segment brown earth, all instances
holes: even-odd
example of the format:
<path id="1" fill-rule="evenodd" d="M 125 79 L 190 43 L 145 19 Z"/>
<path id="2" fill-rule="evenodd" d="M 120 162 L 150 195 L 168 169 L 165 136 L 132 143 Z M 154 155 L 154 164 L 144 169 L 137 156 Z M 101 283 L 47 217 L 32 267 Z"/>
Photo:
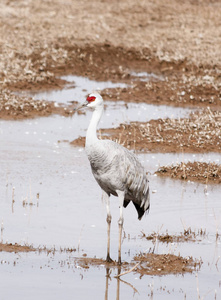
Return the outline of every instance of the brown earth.
<path id="1" fill-rule="evenodd" d="M 221 183 L 221 165 L 218 165 L 214 163 L 196 162 L 190 163 L 192 162 L 187 162 L 189 163 L 184 163 L 178 164 L 174 166 L 166 166 L 159 168 L 155 174 L 159 175 L 160 176 L 168 176 L 175 179 L 187 180 L 201 182 L 206 184 L 209 183 Z"/>
<path id="2" fill-rule="evenodd" d="M 187 272 L 192 272 L 199 268 L 202 262 L 199 262 L 190 257 L 186 258 L 178 256 L 171 254 L 159 254 L 149 253 L 147 254 L 141 254 L 134 257 L 133 262 L 129 263 L 125 262 L 124 261 L 120 267 L 115 261 L 108 263 L 104 259 L 85 257 L 77 258 L 76 261 L 79 266 L 85 269 L 89 269 L 92 266 L 103 266 L 107 269 L 112 268 L 118 268 L 118 274 L 130 271 L 132 269 L 136 273 L 140 274 L 141 276 L 146 275 L 158 275 L 179 274 L 183 274 Z"/>
<path id="3" fill-rule="evenodd" d="M 27 245 L 22 245 L 15 243 L 16 244 L 8 243 L 0 243 L 0 253 L 1 251 L 8 252 L 12 252 L 16 253 L 21 252 L 29 252 L 36 251 L 36 249 L 31 246 Z"/>
<path id="4" fill-rule="evenodd" d="M 18 1 L 2 0 L 0 6 L 0 99 L 1 105 L 0 118 L 16 118 L 15 114 L 8 114 L 8 89 L 13 90 L 62 88 L 65 82 L 56 77 L 61 74 L 73 74 L 85 76 L 98 80 L 108 80 L 124 82 L 132 84 L 127 89 L 107 90 L 103 92 L 107 99 L 174 105 L 210 106 L 220 108 L 221 98 L 220 89 L 221 85 L 220 56 L 221 43 L 220 24 L 221 4 L 217 1 L 186 1 L 182 3 L 176 0 L 170 1 L 144 1 L 138 4 L 136 0 L 114 1 L 68 1 L 64 3 L 59 0 L 47 1 L 39 0 Z M 18 109 L 20 117 L 33 117 L 35 113 L 39 116 L 39 109 L 32 105 L 26 105 L 22 108 L 14 102 L 14 110 Z M 148 82 L 139 80 L 130 73 L 134 71 L 152 72 L 161 76 L 162 80 L 157 80 L 153 78 Z M 55 111 L 46 108 L 46 115 Z M 23 101 L 21 96 L 16 95 L 16 99 Z"/>
<path id="5" fill-rule="evenodd" d="M 185 258 L 180 256 L 177 256 L 173 254 L 161 254 L 149 253 L 147 254 L 140 254 L 135 256 L 132 263 L 123 263 L 119 268 L 117 262 L 107 263 L 105 260 L 96 258 L 81 258 L 77 259 L 78 264 L 83 268 L 88 269 L 92 266 L 104 266 L 107 268 L 118 268 L 120 273 L 123 273 L 131 270 L 136 273 L 140 274 L 141 276 L 146 275 L 157 275 L 159 276 L 171 274 L 183 274 L 187 272 L 192 272 L 199 268 L 202 262 L 197 261 L 190 257 Z"/>
<path id="6" fill-rule="evenodd" d="M 110 129 L 100 129 L 99 134 L 101 139 L 111 139 L 121 144 L 125 147 L 131 150 L 143 152 L 154 152 L 159 153 L 176 152 L 201 153 L 212 152 L 221 153 L 221 111 L 213 111 L 209 108 L 191 114 L 189 118 L 179 119 L 164 119 L 152 120 L 146 123 L 137 122 L 133 122 L 129 124 L 121 124 L 119 127 Z M 212 183 L 221 184 L 221 165 L 213 163 L 191 162 L 178 164 L 174 166 L 163 166 L 155 173 L 161 176 L 168 176 L 175 179 L 189 180 L 204 183 Z M 81 148 L 85 145 L 85 137 L 80 137 L 70 143 Z"/>
<path id="7" fill-rule="evenodd" d="M 143 231 L 142 234 L 142 238 L 144 238 L 147 240 L 151 240 L 154 244 L 157 241 L 164 243 L 174 243 L 191 242 L 195 242 L 200 240 L 206 236 L 206 231 L 202 229 L 198 230 L 198 232 L 193 231 L 191 228 L 188 228 L 179 234 L 172 235 L 167 232 L 165 234 L 161 234 L 154 232 L 148 235 L 146 235 Z"/>
<path id="8" fill-rule="evenodd" d="M 40 252 L 55 253 L 57 250 L 55 248 L 51 248 L 49 249 L 44 246 L 45 247 L 41 247 L 35 248 L 33 246 L 29 245 L 21 245 L 17 243 L 14 244 L 10 243 L 6 243 L 0 242 L 0 253 L 1 251 L 8 252 L 13 252 L 17 253 L 18 252 L 29 252 L 36 251 Z M 66 252 L 71 253 L 76 251 L 76 249 L 74 248 L 60 248 L 59 250 L 62 254 L 62 252 Z"/>
<path id="9" fill-rule="evenodd" d="M 22 97 L 15 94 L 8 90 L 5 90 L 3 95 L 0 94 L 0 119 L 11 120 L 15 120 L 27 118 L 41 117 L 42 116 L 46 117 L 52 114 L 58 114 L 66 116 L 70 115 L 73 111 L 72 104 L 67 107 L 60 104 L 56 104 L 52 102 L 45 101 L 39 100 L 34 100 L 30 97 L 22 96 Z"/>
<path id="10" fill-rule="evenodd" d="M 146 123 L 136 122 L 132 122 L 129 124 L 121 124 L 118 128 L 104 129 L 100 130 L 100 138 L 110 138 L 131 150 L 136 150 L 142 152 L 164 152 L 162 153 L 171 152 L 202 152 L 200 153 L 209 152 L 221 152 L 221 112 L 217 111 L 212 112 L 208 107 L 206 110 L 201 110 L 190 115 L 190 118 L 178 119 L 164 119 L 152 120 Z M 76 146 L 84 146 L 85 142 L 85 138 L 80 137 L 71 143 Z"/>
<path id="11" fill-rule="evenodd" d="M 137 272 L 141 274 L 142 275 L 159 275 L 157 276 L 172 274 L 182 274 L 188 272 L 192 272 L 201 266 L 201 262 L 196 261 L 192 258 L 191 257 L 185 258 L 171 254 L 159 254 L 149 253 L 147 254 L 142 254 L 135 257 L 134 258 L 135 261 L 141 262 L 140 266 L 137 268 Z"/>

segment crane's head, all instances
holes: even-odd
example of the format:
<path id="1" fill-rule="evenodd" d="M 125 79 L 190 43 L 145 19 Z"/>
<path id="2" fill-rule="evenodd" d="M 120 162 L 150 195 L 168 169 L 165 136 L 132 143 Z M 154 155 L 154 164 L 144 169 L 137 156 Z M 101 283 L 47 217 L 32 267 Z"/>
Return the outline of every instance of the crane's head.
<path id="1" fill-rule="evenodd" d="M 92 92 L 92 93 L 87 96 L 89 97 L 87 97 L 85 102 L 75 109 L 76 110 L 78 110 L 84 107 L 92 108 L 94 111 L 96 108 L 103 107 L 103 99 L 101 95 L 97 92 Z"/>

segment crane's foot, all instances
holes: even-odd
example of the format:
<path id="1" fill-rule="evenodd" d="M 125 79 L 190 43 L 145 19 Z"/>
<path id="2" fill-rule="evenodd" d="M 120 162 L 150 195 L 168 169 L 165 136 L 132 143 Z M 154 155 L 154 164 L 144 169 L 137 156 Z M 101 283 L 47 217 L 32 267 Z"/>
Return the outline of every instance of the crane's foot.
<path id="1" fill-rule="evenodd" d="M 106 262 L 108 263 L 112 263 L 113 261 L 110 257 L 109 253 L 108 255 L 107 253 Z"/>
<path id="2" fill-rule="evenodd" d="M 121 258 L 118 258 L 118 264 L 119 266 L 123 264 L 122 263 Z"/>

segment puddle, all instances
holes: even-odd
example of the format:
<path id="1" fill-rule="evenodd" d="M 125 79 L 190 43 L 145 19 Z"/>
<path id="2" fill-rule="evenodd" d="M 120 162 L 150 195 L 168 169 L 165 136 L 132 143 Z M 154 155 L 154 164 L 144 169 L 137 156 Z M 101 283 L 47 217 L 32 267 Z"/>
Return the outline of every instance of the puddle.
<path id="1" fill-rule="evenodd" d="M 184 229 L 189 227 L 194 231 L 202 229 L 208 234 L 201 241 L 185 243 L 158 243 L 155 249 L 156 253 L 168 253 L 202 259 L 203 263 L 197 277 L 193 274 L 160 276 L 145 276 L 141 278 L 134 272 L 121 277 L 126 283 L 113 278 L 117 271 L 112 269 L 111 280 L 106 277 L 106 267 L 92 267 L 86 270 L 76 266 L 75 257 L 87 253 L 88 257 L 106 258 L 106 208 L 101 199 L 101 191 L 93 178 L 85 152 L 80 148 L 75 148 L 64 142 L 58 142 L 65 140 L 70 141 L 85 133 L 91 114 L 85 115 L 74 115 L 71 119 L 58 116 L 21 121 L 0 121 L 0 182 L 0 221 L 2 225 L 1 237 L 3 241 L 32 244 L 35 248 L 44 245 L 48 248 L 79 248 L 79 252 L 47 254 L 27 253 L 1 253 L 1 266 L 2 281 L 1 294 L 3 298 L 15 297 L 21 299 L 28 296 L 32 299 L 39 299 L 43 293 L 52 295 L 54 299 L 67 298 L 87 298 L 89 293 L 92 299 L 119 299 L 169 299 L 181 299 L 198 298 L 197 287 L 201 297 L 209 293 L 204 299 L 219 299 L 221 294 L 220 279 L 221 261 L 220 257 L 221 243 L 220 238 L 216 241 L 216 231 L 221 232 L 221 204 L 220 200 L 221 186 L 209 185 L 205 193 L 205 185 L 191 182 L 183 182 L 150 175 L 151 197 L 151 208 L 149 214 L 139 221 L 133 206 L 129 205 L 124 211 L 124 238 L 122 248 L 122 260 L 128 261 L 141 252 L 147 252 L 154 247 L 152 242 L 141 238 L 141 231 L 148 235 L 154 232 L 167 233 L 178 236 Z M 190 111 L 183 109 L 173 110 L 172 108 L 130 104 L 128 110 L 122 103 L 118 104 L 107 102 L 107 108 L 100 127 L 117 126 L 118 122 L 133 120 L 147 120 L 162 114 L 181 116 Z M 206 154 L 143 154 L 139 156 L 145 167 L 153 174 L 160 165 L 175 163 L 184 160 L 199 160 L 220 162 L 220 155 L 215 153 Z M 112 222 L 111 233 L 111 252 L 113 260 L 117 258 L 119 208 L 117 198 L 111 197 Z M 79 99 L 76 94 L 66 97 L 63 93 L 59 97 L 66 101 Z M 82 99 L 89 92 L 82 89 Z M 23 205 L 24 199 L 28 205 Z"/>
<path id="2" fill-rule="evenodd" d="M 66 104 L 70 103 L 72 101 L 77 101 L 82 102 L 85 96 L 94 90 L 99 90 L 115 88 L 125 88 L 129 86 L 124 83 L 114 83 L 110 81 L 100 82 L 88 79 L 88 78 L 80 76 L 69 75 L 67 76 L 62 76 L 61 79 L 66 80 L 68 83 L 65 89 L 61 90 L 56 90 L 47 92 L 42 92 L 37 94 L 29 92 L 28 94 L 36 99 L 52 101 L 61 103 Z M 163 80 L 162 76 L 155 75 L 154 73 L 141 72 L 137 73 L 135 72 L 131 72 L 131 75 L 135 76 L 136 79 L 142 81 L 148 81 L 151 79 L 159 80 Z"/>
<path id="3" fill-rule="evenodd" d="M 100 128 L 109 128 L 115 126 L 117 127 L 120 123 L 124 123 L 138 120 L 142 122 L 146 122 L 152 119 L 167 118 L 181 118 L 190 114 L 193 109 L 184 108 L 161 105 L 154 105 L 143 103 L 127 103 L 127 107 L 123 101 L 114 102 L 110 101 L 105 101 L 106 108 L 104 112 L 104 115 L 100 123 Z M 33 99 L 58 102 L 59 103 L 68 104 L 72 101 L 78 101 L 79 103 L 83 103 L 87 95 L 92 91 L 96 89 L 101 90 L 106 88 L 125 87 L 127 84 L 107 82 L 96 82 L 80 76 L 65 76 L 60 77 L 71 83 L 67 88 L 61 90 L 57 90 L 46 92 L 34 93 L 28 94 L 35 98 Z M 75 129 L 81 131 L 87 129 L 91 115 L 89 111 L 87 111 L 86 115 L 75 115 L 74 117 L 75 121 L 73 122 Z M 55 122 L 60 122 L 58 117 Z M 140 73 L 133 73 L 139 76 Z M 148 75 L 152 76 L 155 74 L 150 74 Z M 70 87 L 73 83 L 74 87 Z M 62 120 L 61 123 L 65 123 Z"/>
<path id="4" fill-rule="evenodd" d="M 123 88 L 128 86 L 127 85 L 123 83 L 112 83 L 111 81 L 103 82 L 97 82 L 81 76 L 76 76 L 71 75 L 67 76 L 62 76 L 61 79 L 65 80 L 69 83 L 65 89 L 61 90 L 56 90 L 47 92 L 35 93 L 29 93 L 30 96 L 34 96 L 34 99 L 36 99 L 52 101 L 65 104 L 69 104 L 72 101 L 77 101 L 82 102 L 85 100 L 85 96 L 94 90 L 102 90 L 106 88 L 115 88 L 119 87 Z"/>
<path id="5" fill-rule="evenodd" d="M 182 109 L 178 107 L 169 107 L 165 105 L 159 105 L 159 106 L 148 104 L 142 103 L 136 104 L 138 103 L 129 103 L 125 106 L 124 102 L 119 102 L 115 103 L 107 101 L 105 101 L 107 108 L 105 109 L 103 118 L 101 119 L 100 126 L 102 128 L 109 128 L 115 126 L 115 127 L 122 123 L 125 123 L 138 120 L 141 122 L 146 122 L 152 119 L 167 118 L 181 118 L 189 115 L 192 110 L 188 109 L 189 108 Z M 89 118 L 86 122 L 86 128 L 91 116 L 87 111 Z"/>
<path id="6" fill-rule="evenodd" d="M 131 72 L 131 75 L 136 77 L 138 79 L 136 80 L 143 81 L 149 81 L 151 79 L 155 79 L 153 80 L 160 81 L 158 80 L 163 81 L 164 79 L 164 77 L 159 75 L 153 74 L 155 73 L 140 72 L 136 73 L 138 72 Z"/>

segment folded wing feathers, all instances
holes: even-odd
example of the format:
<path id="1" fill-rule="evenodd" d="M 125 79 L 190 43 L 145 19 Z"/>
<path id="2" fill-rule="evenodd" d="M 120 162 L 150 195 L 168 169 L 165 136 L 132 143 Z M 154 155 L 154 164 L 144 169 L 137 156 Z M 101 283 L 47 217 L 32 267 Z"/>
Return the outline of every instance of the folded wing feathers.
<path id="1" fill-rule="evenodd" d="M 127 161 L 126 171 L 125 174 L 125 182 L 128 190 L 133 196 L 135 200 L 134 202 L 139 203 L 139 206 L 144 208 L 145 211 L 148 208 L 149 204 L 149 187 L 147 178 L 143 168 L 139 162 L 133 158 L 133 160 L 131 161 Z"/>

